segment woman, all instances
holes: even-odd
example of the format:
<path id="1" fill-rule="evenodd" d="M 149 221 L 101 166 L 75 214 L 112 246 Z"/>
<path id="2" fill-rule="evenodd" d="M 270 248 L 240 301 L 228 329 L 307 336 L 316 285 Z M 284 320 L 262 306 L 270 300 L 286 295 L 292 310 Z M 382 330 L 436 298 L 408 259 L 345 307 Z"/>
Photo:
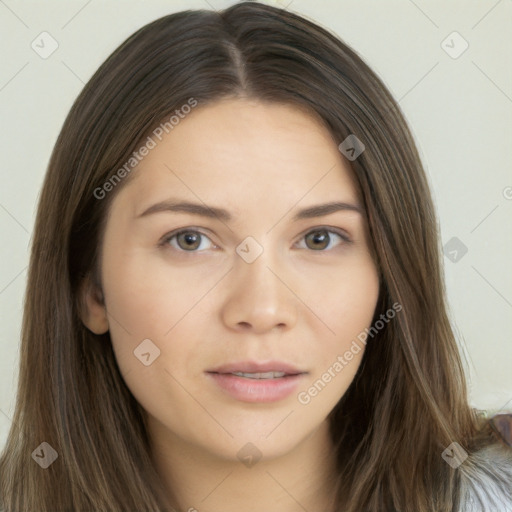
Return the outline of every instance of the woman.
<path id="1" fill-rule="evenodd" d="M 108 58 L 84 88 L 66 119 L 49 164 L 37 215 L 24 313 L 18 397 L 12 428 L 0 462 L 3 510 L 143 510 L 402 511 L 512 511 L 512 451 L 468 404 L 463 369 L 447 316 L 435 214 L 425 174 L 402 113 L 382 82 L 350 48 L 323 29 L 291 12 L 245 1 L 221 12 L 189 11 L 163 17 L 137 31 Z"/>

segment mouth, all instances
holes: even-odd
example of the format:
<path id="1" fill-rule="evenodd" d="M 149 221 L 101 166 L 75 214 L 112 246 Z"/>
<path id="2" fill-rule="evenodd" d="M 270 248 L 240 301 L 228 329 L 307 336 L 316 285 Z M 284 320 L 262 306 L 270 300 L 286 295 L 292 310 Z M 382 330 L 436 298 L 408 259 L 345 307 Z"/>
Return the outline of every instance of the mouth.
<path id="1" fill-rule="evenodd" d="M 239 401 L 253 403 L 275 402 L 283 399 L 290 395 L 297 387 L 300 381 L 308 373 L 286 363 L 280 362 L 272 362 L 260 363 L 248 361 L 220 366 L 205 372 L 222 392 Z"/>
<path id="2" fill-rule="evenodd" d="M 226 374 L 228 375 L 233 375 L 246 378 L 253 379 L 259 379 L 257 380 L 266 379 L 273 379 L 285 377 L 293 375 L 294 374 L 286 374 L 285 372 L 272 371 L 268 372 L 251 373 L 245 372 L 234 372 Z"/>
<path id="3" fill-rule="evenodd" d="M 291 364 L 280 361 L 267 361 L 263 362 L 251 361 L 241 361 L 239 362 L 229 363 L 207 370 L 207 373 L 228 374 L 236 374 L 243 377 L 259 379 L 264 378 L 280 378 L 285 376 L 302 374 L 307 372 Z"/>

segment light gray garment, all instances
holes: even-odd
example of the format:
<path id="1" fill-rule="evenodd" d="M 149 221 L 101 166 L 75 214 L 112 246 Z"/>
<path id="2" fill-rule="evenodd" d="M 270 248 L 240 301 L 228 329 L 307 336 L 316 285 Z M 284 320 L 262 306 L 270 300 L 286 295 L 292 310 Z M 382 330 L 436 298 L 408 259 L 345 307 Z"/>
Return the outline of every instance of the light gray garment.
<path id="1" fill-rule="evenodd" d="M 512 448 L 508 448 L 504 445 L 493 445 L 474 453 L 464 461 L 458 469 L 461 473 L 462 487 L 462 504 L 459 512 L 512 512 Z"/>

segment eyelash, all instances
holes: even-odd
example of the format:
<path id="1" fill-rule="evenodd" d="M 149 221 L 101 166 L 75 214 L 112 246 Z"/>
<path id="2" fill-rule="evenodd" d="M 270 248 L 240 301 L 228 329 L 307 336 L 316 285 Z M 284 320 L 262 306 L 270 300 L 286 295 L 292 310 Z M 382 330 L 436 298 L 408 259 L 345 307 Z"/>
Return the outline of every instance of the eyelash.
<path id="1" fill-rule="evenodd" d="M 165 235 L 164 236 L 159 243 L 159 247 L 166 248 L 171 240 L 183 233 L 191 233 L 198 234 L 209 239 L 208 235 L 199 230 L 192 228 L 181 228 Z M 302 240 L 308 235 L 312 233 L 323 231 L 339 236 L 343 242 L 341 245 L 353 242 L 342 230 L 325 226 L 320 226 L 310 230 L 303 235 L 300 240 Z M 188 251 L 180 248 L 172 247 L 175 250 L 182 253 L 192 253 L 203 252 L 196 249 Z M 329 252 L 332 248 L 330 249 L 322 249 L 316 250 L 310 249 L 311 252 Z"/>

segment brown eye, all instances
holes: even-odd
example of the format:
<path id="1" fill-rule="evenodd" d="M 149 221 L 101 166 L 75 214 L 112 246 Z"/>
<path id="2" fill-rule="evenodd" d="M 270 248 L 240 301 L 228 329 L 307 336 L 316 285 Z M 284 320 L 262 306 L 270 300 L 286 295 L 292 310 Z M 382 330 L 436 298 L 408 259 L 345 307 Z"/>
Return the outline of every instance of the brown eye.
<path id="1" fill-rule="evenodd" d="M 214 245 L 208 236 L 199 231 L 188 229 L 182 229 L 182 230 L 166 235 L 160 243 L 162 247 L 169 246 L 179 252 L 201 252 L 206 249 L 211 249 Z"/>
<path id="2" fill-rule="evenodd" d="M 197 249 L 200 245 L 201 241 L 201 234 L 197 232 L 189 231 L 179 233 L 176 237 L 179 247 L 184 250 L 193 250 Z"/>
<path id="3" fill-rule="evenodd" d="M 330 237 L 327 230 L 318 230 L 309 233 L 306 237 L 306 245 L 311 249 L 316 250 L 320 250 L 324 249 L 328 246 L 330 241 Z"/>
<path id="4" fill-rule="evenodd" d="M 309 232 L 309 233 L 304 236 L 305 244 L 306 248 L 317 251 L 325 251 L 326 249 L 330 249 L 337 245 L 342 245 L 346 243 L 350 243 L 351 241 L 348 236 L 337 230 L 321 228 Z M 336 244 L 336 238 L 340 239 Z"/>

